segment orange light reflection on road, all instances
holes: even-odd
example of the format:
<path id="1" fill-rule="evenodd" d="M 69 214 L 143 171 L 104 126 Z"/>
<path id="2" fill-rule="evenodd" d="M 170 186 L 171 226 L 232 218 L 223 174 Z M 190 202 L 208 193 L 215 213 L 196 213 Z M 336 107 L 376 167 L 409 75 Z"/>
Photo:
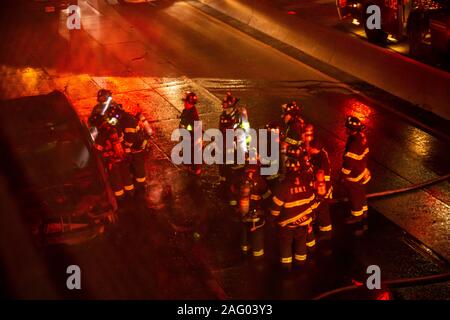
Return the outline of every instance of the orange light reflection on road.
<path id="1" fill-rule="evenodd" d="M 370 121 L 370 116 L 373 112 L 372 108 L 355 98 L 351 98 L 345 102 L 345 115 L 349 115 L 357 117 L 367 125 Z"/>

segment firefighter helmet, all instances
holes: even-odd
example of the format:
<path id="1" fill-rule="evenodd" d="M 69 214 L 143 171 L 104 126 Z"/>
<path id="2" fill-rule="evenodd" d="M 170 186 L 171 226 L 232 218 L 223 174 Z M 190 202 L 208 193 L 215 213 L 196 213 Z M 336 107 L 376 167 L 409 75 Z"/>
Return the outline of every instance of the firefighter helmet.
<path id="1" fill-rule="evenodd" d="M 291 102 L 283 104 L 281 107 L 282 109 L 282 113 L 285 113 L 288 109 L 295 108 L 297 105 L 296 101 L 291 101 Z"/>
<path id="2" fill-rule="evenodd" d="M 103 103 L 106 102 L 109 97 L 112 97 L 112 92 L 110 90 L 104 89 L 100 89 L 97 93 L 97 100 L 99 103 Z"/>
<path id="3" fill-rule="evenodd" d="M 356 117 L 352 116 L 348 116 L 345 123 L 345 127 L 353 131 L 360 131 L 364 129 L 365 127 L 362 123 L 360 119 Z"/>
<path id="4" fill-rule="evenodd" d="M 283 115 L 283 117 L 287 115 L 289 115 L 292 117 L 296 117 L 300 116 L 300 106 L 294 101 L 290 101 L 292 102 L 282 105 Z"/>
<path id="5" fill-rule="evenodd" d="M 187 102 L 193 105 L 195 105 L 197 103 L 198 97 L 194 92 L 188 91 L 185 94 L 185 95 L 182 100 L 182 101 Z"/>
<path id="6" fill-rule="evenodd" d="M 233 97 L 231 92 L 229 91 L 228 91 L 222 102 L 222 106 L 223 108 L 227 108 L 236 106 L 236 105 L 239 100 L 238 98 Z"/>

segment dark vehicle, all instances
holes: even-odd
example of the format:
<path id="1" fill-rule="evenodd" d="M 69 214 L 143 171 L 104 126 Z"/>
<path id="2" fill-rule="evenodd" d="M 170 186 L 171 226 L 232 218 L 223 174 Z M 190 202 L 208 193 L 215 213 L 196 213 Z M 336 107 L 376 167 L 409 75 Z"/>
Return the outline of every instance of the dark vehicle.
<path id="1" fill-rule="evenodd" d="M 73 244 L 85 241 L 103 233 L 107 224 L 116 222 L 117 205 L 106 179 L 103 167 L 92 146 L 92 139 L 86 126 L 80 119 L 65 95 L 57 90 L 49 94 L 15 99 L 0 102 L 0 134 L 2 149 L 2 167 L 13 195 L 22 215 L 22 219 L 39 241 L 45 244 Z"/>
<path id="2" fill-rule="evenodd" d="M 389 35 L 398 40 L 408 39 L 411 55 L 417 56 L 422 54 L 425 46 L 429 46 L 435 51 L 439 53 L 450 54 L 450 0 L 336 0 L 338 12 L 341 19 L 352 18 L 355 24 L 363 23 L 368 40 L 377 43 L 383 43 Z M 381 15 L 381 29 L 377 29 L 371 30 L 367 28 L 366 20 L 370 16 L 366 13 L 366 9 L 371 5 L 376 5 L 380 7 Z"/>

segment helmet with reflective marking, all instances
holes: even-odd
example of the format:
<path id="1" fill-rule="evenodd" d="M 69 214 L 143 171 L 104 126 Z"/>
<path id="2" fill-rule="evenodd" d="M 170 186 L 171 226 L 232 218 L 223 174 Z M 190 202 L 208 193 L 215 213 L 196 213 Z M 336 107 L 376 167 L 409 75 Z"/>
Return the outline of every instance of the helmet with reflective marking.
<path id="1" fill-rule="evenodd" d="M 222 106 L 223 108 L 227 108 L 236 106 L 236 105 L 239 100 L 238 98 L 233 97 L 232 93 L 229 91 L 228 91 L 222 102 Z"/>
<path id="2" fill-rule="evenodd" d="M 353 131 L 360 131 L 364 129 L 365 127 L 362 123 L 360 119 L 356 117 L 352 116 L 348 116 L 345 123 L 345 127 Z"/>
<path id="3" fill-rule="evenodd" d="M 110 90 L 104 89 L 100 89 L 97 93 L 97 101 L 100 103 L 104 103 L 109 99 L 107 98 L 112 97 L 112 92 Z"/>
<path id="4" fill-rule="evenodd" d="M 185 102 L 187 102 L 194 105 L 196 104 L 198 100 L 198 97 L 194 92 L 188 91 L 185 94 L 185 95 L 182 100 Z"/>

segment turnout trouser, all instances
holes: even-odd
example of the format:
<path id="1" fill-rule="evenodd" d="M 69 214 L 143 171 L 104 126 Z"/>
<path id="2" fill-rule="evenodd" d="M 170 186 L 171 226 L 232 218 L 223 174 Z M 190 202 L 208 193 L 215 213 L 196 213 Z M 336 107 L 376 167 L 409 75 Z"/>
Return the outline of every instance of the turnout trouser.
<path id="1" fill-rule="evenodd" d="M 310 249 L 312 249 L 315 247 L 316 243 L 314 231 L 311 223 L 307 228 L 306 243 L 306 247 Z"/>
<path id="2" fill-rule="evenodd" d="M 331 223 L 329 203 L 327 200 L 325 200 L 321 202 L 316 210 L 317 223 L 318 227 L 321 232 L 331 232 L 332 230 L 332 225 Z"/>
<path id="3" fill-rule="evenodd" d="M 294 243 L 294 259 L 299 262 L 305 261 L 307 257 L 307 248 L 306 243 L 308 228 L 308 226 L 286 226 L 284 227 L 280 227 L 279 232 L 280 258 L 281 264 L 288 264 L 292 263 L 293 259 L 293 252 L 292 247 Z"/>
<path id="4" fill-rule="evenodd" d="M 366 214 L 368 210 L 366 195 L 366 189 L 364 184 L 357 182 L 353 182 L 347 181 L 346 184 L 351 210 L 351 214 L 356 217 L 362 216 L 365 212 Z"/>
<path id="5" fill-rule="evenodd" d="M 133 192 L 134 188 L 133 182 L 131 178 L 128 162 L 124 161 L 120 161 L 122 162 L 117 162 L 111 165 L 108 169 L 108 176 L 112 190 L 117 199 L 122 199 L 125 195 L 126 192 Z"/>
<path id="6" fill-rule="evenodd" d="M 261 220 L 255 223 L 251 222 L 242 222 L 241 237 L 241 248 L 243 252 L 248 252 L 251 248 L 252 252 L 252 255 L 256 257 L 264 255 L 264 221 L 261 217 Z"/>
<path id="7" fill-rule="evenodd" d="M 145 188 L 146 180 L 145 159 L 145 155 L 143 151 L 132 153 L 131 154 L 131 171 L 132 171 L 136 188 L 140 190 L 144 190 Z"/>

